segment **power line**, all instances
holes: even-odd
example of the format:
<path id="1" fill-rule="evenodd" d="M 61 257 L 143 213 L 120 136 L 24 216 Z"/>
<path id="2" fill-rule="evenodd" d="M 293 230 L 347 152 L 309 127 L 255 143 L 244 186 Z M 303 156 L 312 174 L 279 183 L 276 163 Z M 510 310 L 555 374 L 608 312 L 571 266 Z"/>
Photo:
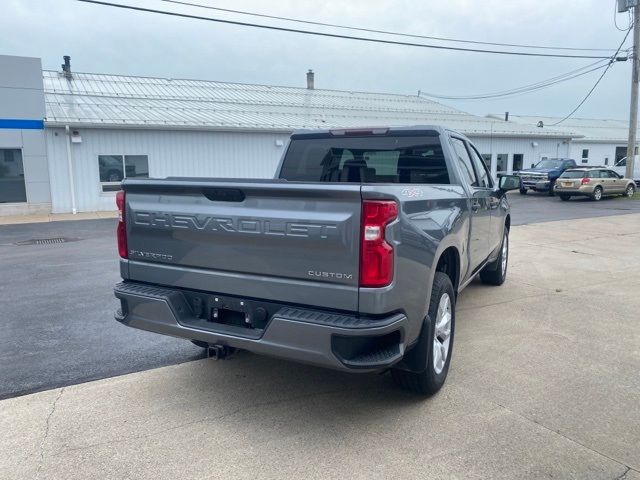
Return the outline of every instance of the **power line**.
<path id="1" fill-rule="evenodd" d="M 593 48 L 560 47 L 510 43 L 489 42 L 472 40 L 457 39 L 453 38 L 421 35 L 367 28 L 320 22 L 289 17 L 278 16 L 211 6 L 194 3 L 178 0 L 157 0 L 167 3 L 175 4 L 231 13 L 250 16 L 279 20 L 304 24 L 344 29 L 364 32 L 398 36 L 403 37 L 425 39 L 470 44 L 496 46 L 552 50 L 575 51 L 592 51 L 613 52 L 615 49 Z"/>
<path id="2" fill-rule="evenodd" d="M 139 7 L 96 0 L 76 0 L 80 2 L 106 6 L 149 13 L 153 13 L 184 18 L 194 19 L 234 25 L 310 35 L 334 38 L 354 40 L 384 44 L 429 48 L 443 50 L 479 53 L 536 57 L 559 58 L 609 59 L 609 56 L 555 54 L 497 50 L 491 50 L 446 46 L 388 40 L 365 37 L 352 36 L 339 34 L 289 28 L 220 19 L 154 9 Z"/>
<path id="3" fill-rule="evenodd" d="M 631 28 L 629 28 L 626 33 L 616 52 L 607 66 L 602 73 L 593 86 L 579 104 L 566 116 L 559 121 L 549 126 L 556 126 L 563 122 L 572 116 L 584 104 L 594 91 L 611 67 L 615 62 L 615 58 L 618 53 L 621 49 L 626 40 L 631 32 Z"/>
<path id="4" fill-rule="evenodd" d="M 601 64 L 605 61 L 601 60 L 555 77 L 544 80 L 531 84 L 526 85 L 513 89 L 483 94 L 463 96 L 454 96 L 434 94 L 422 91 L 420 95 L 433 98 L 452 100 L 479 100 L 504 97 L 522 94 L 540 90 L 554 85 L 563 82 L 576 78 L 606 67 L 606 64 Z"/>

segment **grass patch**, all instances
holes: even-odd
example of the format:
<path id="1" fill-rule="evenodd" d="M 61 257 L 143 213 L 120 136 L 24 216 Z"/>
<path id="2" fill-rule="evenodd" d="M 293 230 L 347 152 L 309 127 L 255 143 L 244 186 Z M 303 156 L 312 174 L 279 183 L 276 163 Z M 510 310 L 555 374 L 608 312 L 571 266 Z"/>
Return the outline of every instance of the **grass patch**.
<path id="1" fill-rule="evenodd" d="M 636 191 L 632 197 L 625 197 L 627 196 L 621 197 L 621 198 L 628 201 L 636 201 L 640 200 L 640 190 L 636 189 Z"/>

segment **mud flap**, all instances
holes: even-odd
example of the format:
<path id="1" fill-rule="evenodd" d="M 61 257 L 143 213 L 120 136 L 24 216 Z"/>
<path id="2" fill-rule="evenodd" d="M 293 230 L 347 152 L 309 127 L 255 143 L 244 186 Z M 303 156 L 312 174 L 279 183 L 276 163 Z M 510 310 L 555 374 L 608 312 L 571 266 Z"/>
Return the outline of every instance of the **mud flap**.
<path id="1" fill-rule="evenodd" d="M 427 363 L 432 345 L 430 340 L 433 336 L 434 325 L 428 314 L 423 322 L 419 337 L 412 347 L 405 353 L 403 359 L 394 366 L 395 369 L 408 371 L 416 373 L 423 373 L 427 368 Z"/>

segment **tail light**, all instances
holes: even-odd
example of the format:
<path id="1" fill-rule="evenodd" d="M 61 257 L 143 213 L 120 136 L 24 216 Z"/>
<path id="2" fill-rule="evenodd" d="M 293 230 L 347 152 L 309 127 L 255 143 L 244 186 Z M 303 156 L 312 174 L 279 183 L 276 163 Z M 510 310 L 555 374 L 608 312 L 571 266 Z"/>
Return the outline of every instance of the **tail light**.
<path id="1" fill-rule="evenodd" d="M 126 259 L 128 258 L 128 253 L 126 231 L 125 204 L 125 192 L 121 190 L 116 193 L 116 202 L 119 214 L 119 221 L 117 227 L 117 237 L 118 249 L 120 257 Z"/>
<path id="2" fill-rule="evenodd" d="M 585 185 L 590 183 L 590 179 L 591 178 L 585 177 L 581 179 L 581 185 Z"/>
<path id="3" fill-rule="evenodd" d="M 394 247 L 385 240 L 385 227 L 397 217 L 398 209 L 396 202 L 392 201 L 364 200 L 362 210 L 362 219 L 360 265 L 360 287 L 382 287 L 390 284 L 393 279 L 394 267 Z"/>

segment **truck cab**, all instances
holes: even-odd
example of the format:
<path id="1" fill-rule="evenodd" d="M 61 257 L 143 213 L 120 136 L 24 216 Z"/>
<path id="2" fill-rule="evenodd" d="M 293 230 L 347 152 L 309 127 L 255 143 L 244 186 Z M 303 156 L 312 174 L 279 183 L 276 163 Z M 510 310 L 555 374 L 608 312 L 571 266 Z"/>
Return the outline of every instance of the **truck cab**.
<path id="1" fill-rule="evenodd" d="M 554 194 L 554 187 L 556 181 L 564 171 L 570 168 L 575 168 L 577 164 L 574 159 L 560 158 L 545 158 L 533 166 L 529 169 L 520 170 L 518 174 L 521 179 L 520 193 L 524 195 L 529 189 L 538 192 L 545 192 L 551 196 Z"/>

